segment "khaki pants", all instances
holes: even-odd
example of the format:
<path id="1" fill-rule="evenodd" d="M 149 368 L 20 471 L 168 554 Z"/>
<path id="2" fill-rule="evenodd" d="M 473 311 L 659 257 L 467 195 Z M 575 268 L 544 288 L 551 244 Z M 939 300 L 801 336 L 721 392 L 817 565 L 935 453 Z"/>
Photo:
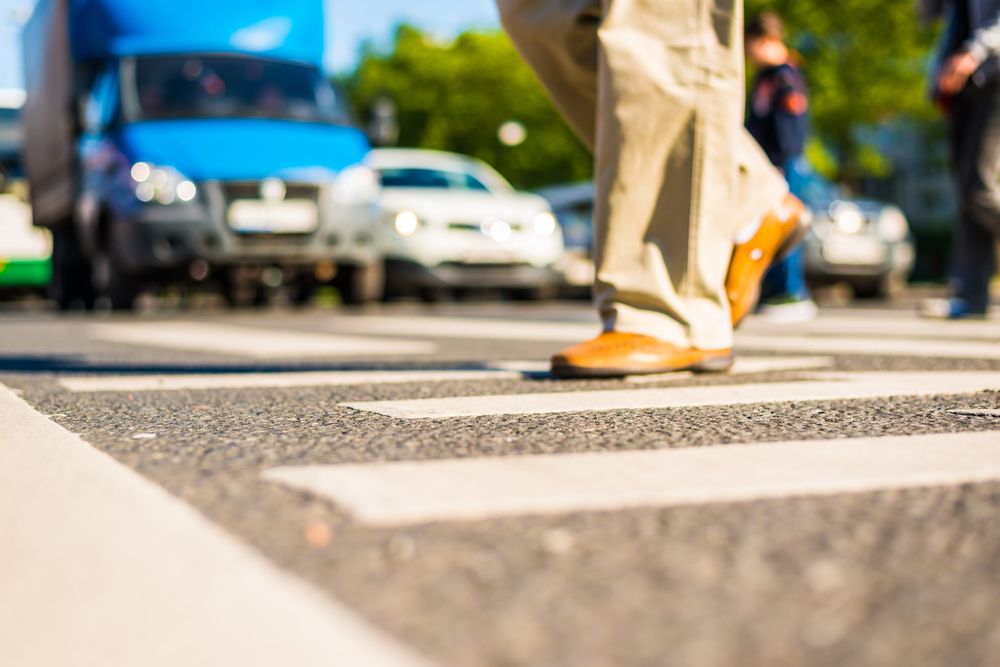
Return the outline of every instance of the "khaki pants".
<path id="1" fill-rule="evenodd" d="M 607 330 L 645 334 L 686 347 L 724 349 L 732 346 L 732 330 L 724 284 L 735 236 L 781 202 L 788 187 L 743 127 L 744 102 L 742 0 L 498 0 L 503 22 L 522 55 L 533 66 L 557 106 L 596 157 L 595 259 L 598 267 L 594 298 Z"/>

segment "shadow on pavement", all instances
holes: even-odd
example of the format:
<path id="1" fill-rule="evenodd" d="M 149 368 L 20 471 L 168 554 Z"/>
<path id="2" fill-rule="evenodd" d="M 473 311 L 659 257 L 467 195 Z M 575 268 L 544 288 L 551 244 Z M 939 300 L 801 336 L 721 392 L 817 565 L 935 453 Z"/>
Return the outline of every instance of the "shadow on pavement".
<path id="1" fill-rule="evenodd" d="M 27 374 L 150 375 L 172 375 L 269 374 L 317 372 L 427 371 L 501 371 L 503 362 L 463 362 L 407 363 L 374 361 L 366 363 L 316 363 L 312 362 L 271 364 L 255 363 L 239 363 L 210 365 L 200 364 L 110 363 L 89 361 L 85 357 L 72 355 L 19 355 L 15 356 L 0 356 L 0 372 Z M 521 371 L 524 379 L 547 379 L 551 377 L 546 371 Z"/>

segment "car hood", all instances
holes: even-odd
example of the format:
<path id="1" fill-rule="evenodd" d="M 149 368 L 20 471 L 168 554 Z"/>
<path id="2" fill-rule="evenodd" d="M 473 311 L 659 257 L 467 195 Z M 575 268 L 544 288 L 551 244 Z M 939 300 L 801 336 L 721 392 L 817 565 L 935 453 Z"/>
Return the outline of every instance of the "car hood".
<path id="1" fill-rule="evenodd" d="M 325 124 L 259 119 L 199 119 L 140 122 L 125 126 L 118 132 L 117 143 L 128 159 L 176 169 L 188 178 L 195 180 L 255 180 L 272 177 L 301 181 L 319 181 L 365 159 L 370 148 L 363 134 L 355 128 Z"/>
<path id="2" fill-rule="evenodd" d="M 494 217 L 508 221 L 529 222 L 539 213 L 550 210 L 547 201 L 535 195 L 515 192 L 495 194 L 491 193 L 424 189 L 388 188 L 383 190 L 381 203 L 385 209 L 394 211 L 409 210 L 426 220 L 449 222 L 479 222 L 486 218 Z"/>

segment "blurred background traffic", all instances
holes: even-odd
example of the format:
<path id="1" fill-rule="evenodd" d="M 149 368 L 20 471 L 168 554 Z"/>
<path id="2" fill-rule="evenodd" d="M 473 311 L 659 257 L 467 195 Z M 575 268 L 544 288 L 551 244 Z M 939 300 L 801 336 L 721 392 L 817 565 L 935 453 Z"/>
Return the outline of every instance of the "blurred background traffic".
<path id="1" fill-rule="evenodd" d="M 501 31 L 490 0 L 357 3 L 311 0 L 221 2 L 90 0 L 0 0 L 0 293 L 4 299 L 41 299 L 61 310 L 129 310 L 165 297 L 187 302 L 206 295 L 232 305 L 365 303 L 404 299 L 435 301 L 475 296 L 521 300 L 588 296 L 592 279 L 592 159 L 567 128 Z M 819 0 L 750 0 L 748 12 L 776 8 L 787 22 L 787 38 L 803 64 L 811 88 L 810 129 L 800 190 L 817 219 L 805 251 L 806 276 L 814 287 L 835 286 L 841 298 L 899 297 L 911 284 L 938 285 L 946 280 L 956 208 L 949 177 L 944 125 L 928 100 L 926 80 L 940 26 L 918 23 L 913 0 L 853 0 L 833 4 Z"/>

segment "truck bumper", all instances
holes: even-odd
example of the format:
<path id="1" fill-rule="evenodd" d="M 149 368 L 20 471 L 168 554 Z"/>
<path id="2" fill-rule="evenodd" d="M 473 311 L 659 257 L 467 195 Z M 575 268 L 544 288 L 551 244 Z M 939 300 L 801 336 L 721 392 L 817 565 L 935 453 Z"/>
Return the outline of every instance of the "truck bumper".
<path id="1" fill-rule="evenodd" d="M 185 270 L 195 262 L 205 262 L 213 269 L 253 265 L 310 266 L 325 262 L 355 265 L 368 265 L 379 261 L 380 255 L 372 231 L 373 218 L 366 207 L 335 208 L 322 212 L 323 221 L 316 231 L 306 234 L 241 234 L 230 229 L 221 215 L 212 215 L 210 208 L 202 205 L 170 207 L 147 207 L 128 217 L 119 217 L 114 220 L 110 231 L 111 251 L 126 272 L 141 274 L 169 273 Z"/>

